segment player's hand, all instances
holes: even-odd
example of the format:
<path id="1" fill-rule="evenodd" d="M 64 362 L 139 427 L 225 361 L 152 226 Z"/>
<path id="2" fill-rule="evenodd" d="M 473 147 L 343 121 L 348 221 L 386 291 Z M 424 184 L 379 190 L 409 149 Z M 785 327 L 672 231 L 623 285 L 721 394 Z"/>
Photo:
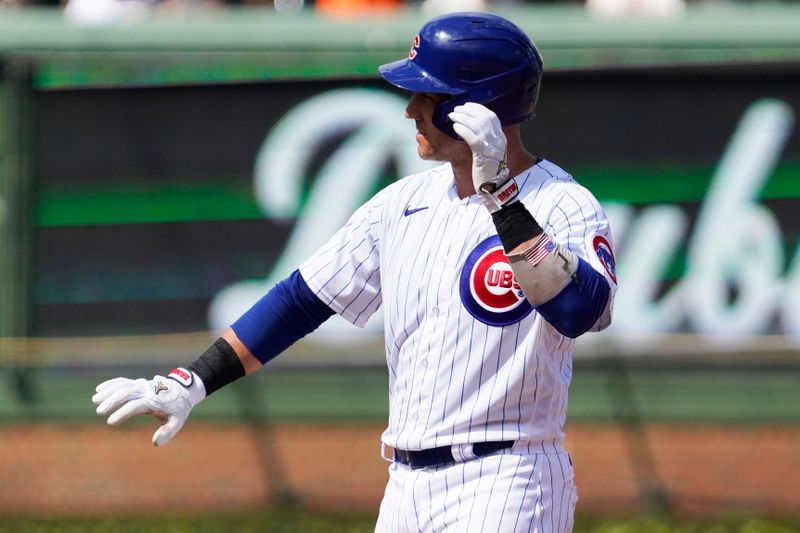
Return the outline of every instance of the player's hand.
<path id="1" fill-rule="evenodd" d="M 506 166 L 506 155 L 507 141 L 500 122 L 495 113 L 481 104 L 469 102 L 455 108 L 448 116 L 453 122 L 455 131 L 469 146 L 473 154 L 472 177 L 475 189 L 490 212 L 495 212 L 515 199 L 519 191 L 515 181 L 509 177 L 509 172 Z"/>
<path id="2" fill-rule="evenodd" d="M 98 385 L 91 401 L 98 406 L 96 410 L 97 414 L 103 416 L 110 414 L 107 420 L 107 424 L 116 426 L 133 415 L 150 414 L 161 420 L 162 424 L 154 434 L 152 440 L 154 446 L 162 446 L 174 437 L 184 424 L 192 408 L 205 397 L 205 389 L 199 378 L 191 379 L 188 387 L 183 385 L 176 380 L 157 375 L 152 380 L 140 379 L 114 378 Z"/>

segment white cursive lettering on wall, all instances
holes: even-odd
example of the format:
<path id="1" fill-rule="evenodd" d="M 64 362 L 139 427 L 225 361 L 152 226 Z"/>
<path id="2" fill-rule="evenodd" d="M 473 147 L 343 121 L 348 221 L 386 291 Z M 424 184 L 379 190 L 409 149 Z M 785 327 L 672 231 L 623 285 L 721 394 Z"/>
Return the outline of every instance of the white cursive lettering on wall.
<path id="1" fill-rule="evenodd" d="M 765 100 L 753 104 L 745 113 L 723 155 L 700 210 L 688 252 L 687 294 L 691 294 L 691 305 L 686 305 L 686 311 L 695 330 L 716 334 L 752 334 L 764 331 L 772 318 L 784 262 L 781 231 L 773 214 L 758 202 L 760 192 L 778 161 L 792 128 L 793 116 L 790 108 L 781 101 Z M 731 300 L 730 291 L 735 291 L 736 297 Z"/>
<path id="2" fill-rule="evenodd" d="M 766 333 L 773 317 L 782 283 L 780 278 L 784 260 L 781 230 L 772 212 L 758 202 L 760 192 L 776 164 L 793 127 L 793 112 L 786 103 L 776 100 L 759 100 L 746 110 L 720 160 L 693 227 L 687 228 L 688 216 L 677 206 L 651 206 L 643 210 L 638 217 L 623 224 L 618 255 L 620 290 L 616 301 L 614 323 L 608 334 L 625 333 L 659 334 L 678 330 L 686 321 L 691 331 L 719 337 L 723 341 L 736 336 Z M 673 285 L 667 293 L 656 300 L 656 292 L 668 264 L 690 229 L 686 275 Z M 799 325 L 793 315 L 784 325 Z M 625 228 L 632 228 L 629 236 L 624 233 Z"/>
<path id="3" fill-rule="evenodd" d="M 783 235 L 773 213 L 759 203 L 759 194 L 777 163 L 794 125 L 794 111 L 783 101 L 767 99 L 754 102 L 744 113 L 716 169 L 693 226 L 682 208 L 668 204 L 648 206 L 636 214 L 632 206 L 622 203 L 604 203 L 616 240 L 618 277 L 620 281 L 612 327 L 599 336 L 624 341 L 632 336 L 653 340 L 663 334 L 684 330 L 715 336 L 723 342 L 740 335 L 768 333 L 777 311 L 784 332 L 800 336 L 800 248 L 785 279 L 781 279 L 784 262 Z M 258 153 L 255 169 L 255 195 L 266 217 L 298 219 L 284 250 L 266 281 L 240 282 L 225 288 L 214 297 L 208 314 L 212 330 L 223 330 L 270 288 L 318 248 L 373 191 L 388 160 L 394 160 L 400 175 L 412 174 L 431 165 L 418 159 L 410 124 L 403 116 L 406 101 L 390 93 L 363 89 L 347 89 L 325 92 L 296 106 L 271 130 Z M 312 157 L 327 141 L 352 131 L 331 154 L 312 183 L 305 205 L 301 205 L 302 191 Z M 365 330 L 350 327 L 343 321 L 330 320 L 323 332 L 355 336 L 380 333 L 383 320 L 374 316 Z M 667 269 L 685 242 L 688 248 L 686 273 L 662 294 L 661 289 Z"/>

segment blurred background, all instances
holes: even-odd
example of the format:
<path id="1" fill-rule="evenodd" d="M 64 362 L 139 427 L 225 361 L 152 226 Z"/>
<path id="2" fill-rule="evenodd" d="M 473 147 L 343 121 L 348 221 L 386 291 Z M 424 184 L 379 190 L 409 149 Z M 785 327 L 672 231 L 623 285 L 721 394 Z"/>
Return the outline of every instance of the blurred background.
<path id="1" fill-rule="evenodd" d="M 107 427 L 89 402 L 96 383 L 115 376 L 148 377 L 194 360 L 233 319 L 316 248 L 366 199 L 384 185 L 425 165 L 416 158 L 413 123 L 402 118 L 406 97 L 378 79 L 377 65 L 404 57 L 417 30 L 432 15 L 455 10 L 490 10 L 511 18 L 536 41 L 546 63 L 536 120 L 523 126 L 525 141 L 536 153 L 564 167 L 601 200 L 612 222 L 619 282 L 613 327 L 578 341 L 566 431 L 579 485 L 578 531 L 800 531 L 800 245 L 800 3 L 657 0 L 548 1 L 403 0 L 0 0 L 0 530 L 138 530 L 371 531 L 387 476 L 378 441 L 389 410 L 380 316 L 360 331 L 335 318 L 258 373 L 215 394 L 196 408 L 183 432 L 165 449 L 149 445 L 155 421 L 143 418 L 116 429 Z"/>

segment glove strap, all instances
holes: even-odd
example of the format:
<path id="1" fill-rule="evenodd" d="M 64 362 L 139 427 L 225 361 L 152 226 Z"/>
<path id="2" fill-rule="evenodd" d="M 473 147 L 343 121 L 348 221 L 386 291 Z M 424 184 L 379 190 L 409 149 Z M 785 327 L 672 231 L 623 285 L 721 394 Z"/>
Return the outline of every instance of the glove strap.
<path id="1" fill-rule="evenodd" d="M 189 391 L 190 398 L 190 402 L 193 407 L 206 397 L 206 390 L 202 379 L 194 373 L 182 367 L 177 367 L 171 371 L 166 377 L 177 382 Z"/>
<path id="2" fill-rule="evenodd" d="M 170 371 L 167 377 L 176 381 L 185 387 L 188 388 L 193 384 L 194 380 L 193 374 L 189 371 L 181 367 L 177 367 Z"/>
<path id="3" fill-rule="evenodd" d="M 505 181 L 492 192 L 487 192 L 482 184 L 480 193 L 485 204 L 490 213 L 495 213 L 507 205 L 511 204 L 516 200 L 519 193 L 519 187 L 514 179 L 510 178 Z M 508 171 L 505 168 L 504 171 L 507 175 Z"/>

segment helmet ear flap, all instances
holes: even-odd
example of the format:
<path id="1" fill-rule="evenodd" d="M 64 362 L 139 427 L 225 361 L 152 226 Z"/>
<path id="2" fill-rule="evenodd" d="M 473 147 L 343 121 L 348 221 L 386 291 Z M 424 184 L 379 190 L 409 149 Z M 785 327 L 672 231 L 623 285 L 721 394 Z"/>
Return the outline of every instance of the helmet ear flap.
<path id="1" fill-rule="evenodd" d="M 437 105 L 433 112 L 432 121 L 435 126 L 449 136 L 457 140 L 463 139 L 457 134 L 453 128 L 453 123 L 448 116 L 454 109 L 454 108 L 467 102 L 470 96 L 467 93 L 452 95 L 448 98 Z"/>
<path id="2" fill-rule="evenodd" d="M 541 89 L 542 81 L 542 72 L 541 69 L 536 77 L 535 85 L 529 89 L 533 91 L 532 103 L 531 118 L 535 117 L 536 109 L 538 102 Z"/>

